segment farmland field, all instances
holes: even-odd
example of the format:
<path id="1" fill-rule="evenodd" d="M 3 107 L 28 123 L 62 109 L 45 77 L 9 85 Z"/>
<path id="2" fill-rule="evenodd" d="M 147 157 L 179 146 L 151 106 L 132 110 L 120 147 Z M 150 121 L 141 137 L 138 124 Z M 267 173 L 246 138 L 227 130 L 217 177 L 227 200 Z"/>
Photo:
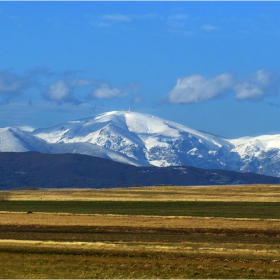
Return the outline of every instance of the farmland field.
<path id="1" fill-rule="evenodd" d="M 1 259 L 0 278 L 111 278 L 251 278 L 280 278 L 280 186 L 254 185 L 250 186 L 177 187 L 165 186 L 145 188 L 138 187 L 126 189 L 94 190 L 21 190 L 0 192 L 0 255 Z"/>
<path id="2" fill-rule="evenodd" d="M 108 214 L 131 215 L 140 215 L 173 216 L 225 217 L 238 218 L 273 218 L 280 219 L 280 202 L 207 202 L 203 201 L 191 202 L 173 201 L 169 202 L 163 201 L 138 201 L 134 202 L 124 201 L 56 201 L 8 201 L 0 205 L 0 211 L 19 212 L 25 212 L 29 211 L 34 212 L 60 213 L 83 214 Z"/>

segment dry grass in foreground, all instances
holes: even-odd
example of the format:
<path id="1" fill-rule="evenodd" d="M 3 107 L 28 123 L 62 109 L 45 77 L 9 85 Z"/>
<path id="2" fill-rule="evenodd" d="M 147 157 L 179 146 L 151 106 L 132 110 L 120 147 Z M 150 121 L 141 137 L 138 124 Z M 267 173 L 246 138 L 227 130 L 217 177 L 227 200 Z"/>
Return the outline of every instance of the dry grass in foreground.
<path id="1" fill-rule="evenodd" d="M 21 213 L 1 213 L 0 218 L 1 223 L 0 240 L 0 246 L 15 246 L 68 248 L 114 250 L 128 250 L 160 252 L 172 252 L 204 254 L 205 253 L 229 255 L 229 254 L 267 256 L 280 258 L 280 220 L 271 220 L 220 218 L 176 217 L 136 216 L 108 215 L 76 215 L 35 213 L 31 214 Z"/>
<path id="2" fill-rule="evenodd" d="M 0 217 L 0 278 L 27 279 L 49 278 L 80 279 L 116 279 L 175 278 L 179 279 L 194 278 L 222 278 L 279 279 L 280 273 L 280 219 L 268 219 L 222 218 L 175 216 L 94 214 L 32 213 L 18 213 L 1 212 Z M 254 202 L 260 206 L 268 202 L 280 202 L 280 186 L 265 185 L 249 186 L 162 187 L 157 187 L 101 190 L 45 190 L 0 192 L 5 199 L 1 203 L 8 201 L 58 201 L 93 201 L 133 201 L 176 201 L 176 205 L 181 201 Z"/>
<path id="3" fill-rule="evenodd" d="M 185 186 L 187 187 L 172 186 L 135 187 L 119 189 L 54 189 L 24 190 L 0 191 L 0 196 L 7 200 L 56 200 L 60 201 L 64 200 L 89 201 L 211 201 L 264 202 L 280 202 L 280 185 L 237 185 L 235 186 Z"/>
<path id="4" fill-rule="evenodd" d="M 46 278 L 83 279 L 96 278 L 109 279 L 182 278 L 231 278 L 258 278 L 279 278 L 280 268 L 280 220 L 225 219 L 219 218 L 175 217 L 132 216 L 112 215 L 74 215 L 38 213 L 29 214 L 25 213 L 1 213 L 0 218 L 1 223 L 0 232 L 0 278 Z"/>
<path id="5" fill-rule="evenodd" d="M 262 260 L 252 259 L 211 257 L 206 255 L 201 257 L 193 256 L 187 256 L 175 254 L 151 254 L 143 252 L 138 255 L 132 252 L 127 254 L 117 253 L 96 252 L 91 254 L 84 254 L 72 253 L 64 254 L 52 252 L 40 252 L 33 254 L 29 252 L 15 253 L 10 253 L 0 252 L 1 264 L 0 274 L 2 279 L 18 279 L 22 278 L 27 279 L 125 279 L 191 279 L 195 278 L 202 279 L 228 279 L 279 279 L 279 263 L 269 260 Z"/>
<path id="6" fill-rule="evenodd" d="M 161 227 L 166 228 L 178 228 L 176 229 L 189 228 L 234 229 L 255 229 L 264 230 L 268 229 L 273 230 L 279 230 L 280 235 L 280 220 L 243 219 L 223 218 L 191 217 L 159 216 L 147 216 L 115 215 L 82 215 L 66 214 L 34 213 L 30 214 L 22 213 L 0 213 L 0 225 L 37 225 L 52 226 L 56 225 L 63 226 L 101 226 L 105 227 L 114 226 L 134 227 L 153 228 Z"/>

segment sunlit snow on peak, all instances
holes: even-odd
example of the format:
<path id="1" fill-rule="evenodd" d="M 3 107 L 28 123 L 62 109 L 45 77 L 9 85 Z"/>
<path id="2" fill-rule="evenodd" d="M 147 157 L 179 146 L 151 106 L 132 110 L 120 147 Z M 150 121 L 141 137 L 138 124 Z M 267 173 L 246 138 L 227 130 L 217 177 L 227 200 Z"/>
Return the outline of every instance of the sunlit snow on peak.
<path id="1" fill-rule="evenodd" d="M 42 128 L 34 130 L 30 129 L 0 128 L 0 151 L 14 151 L 18 152 L 31 151 L 37 151 L 49 153 L 78 153 L 107 158 L 125 163 L 141 166 L 155 165 L 160 167 L 169 166 L 192 166 L 210 169 L 226 169 L 245 172 L 255 172 L 280 177 L 280 135 L 266 135 L 255 137 L 244 137 L 236 139 L 227 139 L 193 129 L 177 123 L 159 118 L 151 115 L 128 111 L 112 111 L 95 116 L 67 122 L 47 128 Z"/>

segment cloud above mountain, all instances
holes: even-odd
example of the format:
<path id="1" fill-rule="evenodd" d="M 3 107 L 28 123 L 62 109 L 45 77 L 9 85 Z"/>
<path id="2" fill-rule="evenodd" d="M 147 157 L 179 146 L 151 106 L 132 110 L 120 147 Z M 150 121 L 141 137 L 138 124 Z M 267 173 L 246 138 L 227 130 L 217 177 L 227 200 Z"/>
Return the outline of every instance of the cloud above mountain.
<path id="1" fill-rule="evenodd" d="M 261 69 L 256 72 L 251 74 L 250 79 L 249 81 L 242 81 L 236 84 L 234 89 L 236 90 L 236 98 L 241 99 L 254 99 L 259 100 L 263 99 L 266 95 L 274 94 L 277 93 L 277 86 L 279 83 L 279 77 L 274 73 L 264 69 Z"/>
<path id="2" fill-rule="evenodd" d="M 73 104 L 90 103 L 99 100 L 119 99 L 129 97 L 127 102 L 138 103 L 142 102 L 144 99 L 141 93 L 134 94 L 139 91 L 139 86 L 132 83 L 119 86 L 112 86 L 107 80 L 99 80 L 95 78 L 85 78 L 82 73 L 72 71 L 55 73 L 47 69 L 40 68 L 32 70 L 23 74 L 17 74 L 12 69 L 0 70 L 0 96 L 2 104 L 9 104 L 11 100 L 19 99 L 19 97 L 26 97 L 29 103 L 36 100 L 42 100 L 60 105 L 69 103 Z M 244 78 L 240 78 L 236 73 L 230 72 L 224 73 L 213 77 L 209 77 L 199 74 L 195 74 L 178 78 L 175 84 L 165 97 L 170 104 L 184 104 L 199 103 L 218 98 L 231 94 L 238 100 L 250 100 L 257 101 L 262 100 L 267 97 L 278 93 L 279 78 L 278 74 L 267 69 L 260 69 Z"/>
<path id="3" fill-rule="evenodd" d="M 172 103 L 193 103 L 202 102 L 209 99 L 215 98 L 219 96 L 232 87 L 234 83 L 234 76 L 228 73 L 224 74 L 218 76 L 214 78 L 208 78 L 204 76 L 200 75 L 193 75 L 183 78 L 178 78 L 175 86 L 169 93 L 169 101 Z"/>
<path id="4" fill-rule="evenodd" d="M 4 104 L 8 105 L 11 101 L 15 102 L 24 100 L 28 104 L 43 100 L 57 105 L 68 104 L 78 104 L 91 102 L 91 100 L 121 98 L 136 92 L 139 88 L 135 83 L 127 83 L 119 87 L 110 85 L 109 81 L 92 78 L 85 78 L 82 73 L 75 71 L 53 72 L 50 69 L 41 67 L 32 69 L 22 74 L 15 73 L 13 69 L 6 69 L 0 70 L 0 104 Z"/>
<path id="5" fill-rule="evenodd" d="M 178 103 L 183 104 L 204 102 L 204 101 L 220 97 L 228 93 L 234 93 L 236 99 L 245 100 L 243 99 L 252 100 L 261 100 L 269 95 L 277 93 L 277 87 L 279 83 L 279 78 L 276 73 L 274 73 L 266 69 L 261 69 L 249 75 L 248 79 L 240 79 L 233 73 L 225 73 L 212 78 L 201 75 L 192 75 L 182 78 L 178 78 L 176 83 L 172 90 L 168 94 L 168 101 L 171 103 Z"/>
<path id="6" fill-rule="evenodd" d="M 31 79 L 27 76 L 23 76 L 15 74 L 11 69 L 8 69 L 0 71 L 0 95 L 2 96 L 4 103 L 9 103 L 10 100 L 22 94 L 24 90 L 32 86 L 33 85 Z"/>
<path id="7" fill-rule="evenodd" d="M 47 91 L 44 96 L 46 100 L 53 101 L 57 102 L 59 104 L 67 102 L 74 102 L 75 100 L 73 89 L 72 87 L 63 80 L 59 80 L 54 83 L 50 85 L 49 86 Z"/>
<path id="8" fill-rule="evenodd" d="M 107 84 L 102 84 L 101 86 L 97 88 L 92 92 L 91 96 L 95 98 L 103 98 L 107 99 L 117 97 L 121 97 L 125 95 L 126 95 L 126 93 L 117 88 L 112 88 Z"/>
<path id="9" fill-rule="evenodd" d="M 58 104 L 69 103 L 78 104 L 82 102 L 87 99 L 87 100 L 94 99 L 103 99 L 120 98 L 125 96 L 130 93 L 128 90 L 116 88 L 117 87 L 111 87 L 108 83 L 99 81 L 92 79 L 76 79 L 72 81 L 60 79 L 53 83 L 49 85 L 47 90 L 44 94 L 44 99 L 50 101 L 55 102 Z M 84 95 L 80 94 L 78 99 L 78 95 L 74 92 L 81 90 L 81 88 L 86 88 L 86 91 L 90 93 Z"/>

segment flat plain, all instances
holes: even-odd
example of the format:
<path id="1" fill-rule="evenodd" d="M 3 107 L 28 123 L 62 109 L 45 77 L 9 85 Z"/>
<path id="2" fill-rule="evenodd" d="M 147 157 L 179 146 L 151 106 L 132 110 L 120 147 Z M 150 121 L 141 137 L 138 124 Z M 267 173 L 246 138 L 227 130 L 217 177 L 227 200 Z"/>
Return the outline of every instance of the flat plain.
<path id="1" fill-rule="evenodd" d="M 137 187 L 122 189 L 91 190 L 87 189 L 29 190 L 0 191 L 0 255 L 1 259 L 0 278 L 62 278 L 66 279 L 97 278 L 182 278 L 251 278 L 280 278 L 280 185 L 241 185 L 239 186 L 217 186 L 181 187 L 171 186 Z"/>

